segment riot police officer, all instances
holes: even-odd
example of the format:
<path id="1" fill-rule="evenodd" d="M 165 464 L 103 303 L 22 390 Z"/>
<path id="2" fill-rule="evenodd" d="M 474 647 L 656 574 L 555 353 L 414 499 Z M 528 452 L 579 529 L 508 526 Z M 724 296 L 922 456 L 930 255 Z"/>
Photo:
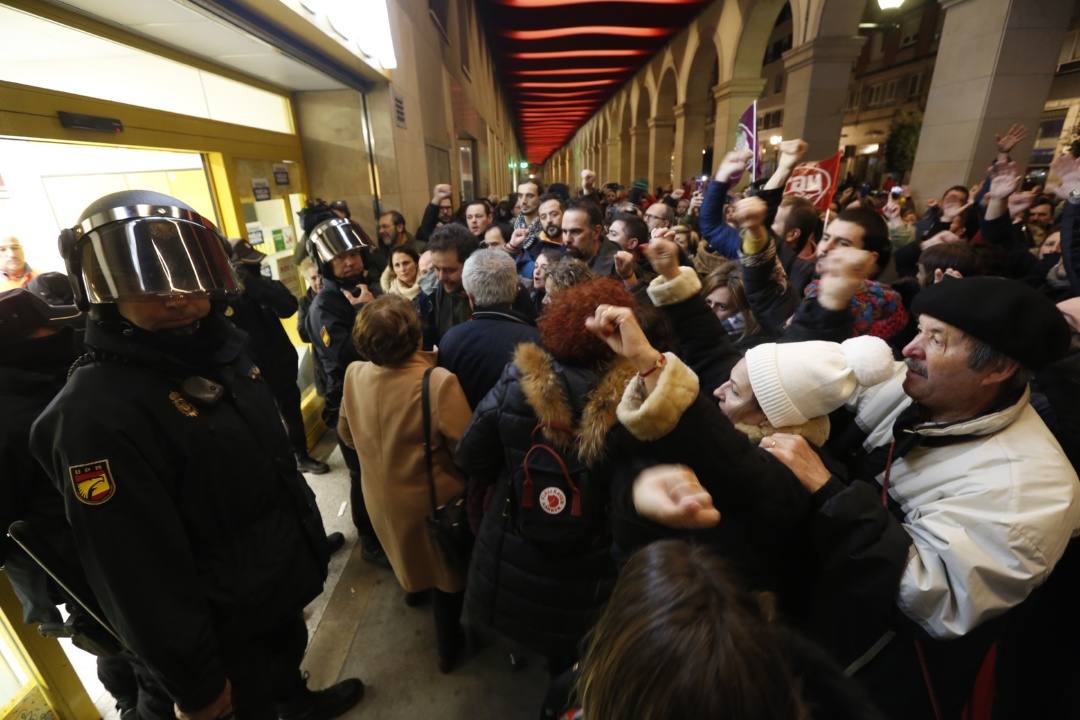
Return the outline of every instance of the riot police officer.
<path id="1" fill-rule="evenodd" d="M 311 256 L 317 263 L 322 280 L 322 287 L 310 305 L 307 316 L 307 333 L 312 342 L 316 360 L 323 368 L 326 386 L 325 403 L 322 417 L 328 428 L 336 429 L 346 368 L 350 363 L 361 359 L 352 340 L 352 330 L 358 310 L 375 296 L 363 281 L 365 274 L 364 252 L 372 245 L 363 230 L 346 218 L 340 218 L 324 206 L 305 213 L 304 220 Z M 350 502 L 353 520 L 362 544 L 361 553 L 365 560 L 389 567 L 367 513 L 360 482 L 361 465 L 355 451 L 339 440 L 338 445 L 350 473 Z"/>
<path id="2" fill-rule="evenodd" d="M 297 468 L 272 396 L 258 368 L 243 353 L 243 335 L 222 317 L 222 295 L 236 290 L 236 280 L 215 230 L 189 206 L 169 196 L 147 191 L 125 191 L 101 197 L 84 211 L 76 227 L 61 234 L 61 249 L 81 307 L 89 311 L 85 353 L 64 388 L 31 429 L 31 450 L 62 494 L 81 562 L 102 610 L 126 646 L 152 670 L 184 716 L 206 720 L 225 717 L 305 719 L 337 717 L 363 697 L 363 684 L 354 678 L 317 693 L 308 689 L 299 668 L 307 640 L 302 608 L 321 592 L 327 573 L 327 544 L 314 499 Z"/>

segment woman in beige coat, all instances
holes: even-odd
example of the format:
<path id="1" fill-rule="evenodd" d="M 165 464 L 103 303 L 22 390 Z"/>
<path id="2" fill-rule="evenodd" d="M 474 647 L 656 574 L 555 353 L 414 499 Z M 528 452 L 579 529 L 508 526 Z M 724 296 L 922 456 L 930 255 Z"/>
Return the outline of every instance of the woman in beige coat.
<path id="1" fill-rule="evenodd" d="M 425 461 L 421 404 L 421 382 L 426 369 L 435 365 L 435 354 L 421 351 L 421 327 L 412 304 L 398 295 L 385 295 L 367 304 L 357 317 L 352 336 L 359 351 L 368 361 L 351 363 L 346 372 L 338 428 L 341 439 L 356 450 L 363 466 L 362 489 L 372 524 L 402 588 L 411 595 L 431 589 L 441 672 L 451 671 L 465 638 L 460 623 L 464 584 L 461 576 L 448 564 L 430 535 L 426 520 L 431 514 L 430 493 Z M 441 505 L 464 492 L 464 477 L 453 463 L 451 454 L 470 420 L 471 411 L 457 378 L 444 368 L 435 368 L 430 377 L 431 440 L 437 504 Z"/>

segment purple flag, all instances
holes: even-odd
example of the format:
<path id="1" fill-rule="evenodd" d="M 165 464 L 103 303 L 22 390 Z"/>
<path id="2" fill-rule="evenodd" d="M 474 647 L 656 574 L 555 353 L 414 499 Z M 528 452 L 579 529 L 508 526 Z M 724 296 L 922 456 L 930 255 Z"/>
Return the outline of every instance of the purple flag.
<path id="1" fill-rule="evenodd" d="M 752 181 L 756 181 L 758 177 L 758 145 L 756 119 L 757 109 L 756 99 L 742 114 L 736 131 L 735 150 L 751 150 L 752 158 L 750 168 Z"/>

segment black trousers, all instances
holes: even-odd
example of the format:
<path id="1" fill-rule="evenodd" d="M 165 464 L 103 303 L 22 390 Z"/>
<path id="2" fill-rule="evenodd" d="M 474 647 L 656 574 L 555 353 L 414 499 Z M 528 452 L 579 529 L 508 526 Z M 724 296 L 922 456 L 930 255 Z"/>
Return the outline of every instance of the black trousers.
<path id="1" fill-rule="evenodd" d="M 455 655 L 460 649 L 464 639 L 464 634 L 460 621 L 464 599 L 464 591 L 456 593 L 446 593 L 433 587 L 432 592 L 432 605 L 439 656 L 443 657 Z"/>
<path id="2" fill-rule="evenodd" d="M 353 522 L 363 543 L 370 547 L 381 547 L 372 525 L 363 496 L 361 481 L 361 470 L 360 461 L 355 450 L 349 447 L 339 438 L 338 445 L 350 475 L 350 503 Z"/>
<path id="3" fill-rule="evenodd" d="M 306 454 L 307 450 L 306 432 L 301 411 L 301 398 L 300 391 L 294 379 L 273 377 L 268 379 L 268 384 L 278 406 L 279 412 L 286 428 L 290 443 L 295 453 Z"/>
<path id="4" fill-rule="evenodd" d="M 280 708 L 303 706 L 310 696 L 300 669 L 307 643 L 307 631 L 301 609 L 271 627 L 243 636 L 224 637 L 220 639 L 220 651 L 232 688 L 233 707 L 237 720 L 277 720 Z"/>

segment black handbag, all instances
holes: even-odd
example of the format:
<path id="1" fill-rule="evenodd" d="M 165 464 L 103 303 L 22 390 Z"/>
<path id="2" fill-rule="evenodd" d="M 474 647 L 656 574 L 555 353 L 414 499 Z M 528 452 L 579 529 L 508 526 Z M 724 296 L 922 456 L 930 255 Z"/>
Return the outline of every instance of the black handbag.
<path id="1" fill-rule="evenodd" d="M 467 569 L 473 543 L 473 536 L 469 527 L 464 494 L 457 496 L 441 506 L 437 504 L 437 499 L 434 480 L 431 441 L 430 390 L 430 378 L 433 368 L 426 368 L 422 381 L 422 410 L 425 458 L 431 510 L 431 514 L 427 519 L 428 529 L 447 562 L 457 571 L 464 574 Z"/>

